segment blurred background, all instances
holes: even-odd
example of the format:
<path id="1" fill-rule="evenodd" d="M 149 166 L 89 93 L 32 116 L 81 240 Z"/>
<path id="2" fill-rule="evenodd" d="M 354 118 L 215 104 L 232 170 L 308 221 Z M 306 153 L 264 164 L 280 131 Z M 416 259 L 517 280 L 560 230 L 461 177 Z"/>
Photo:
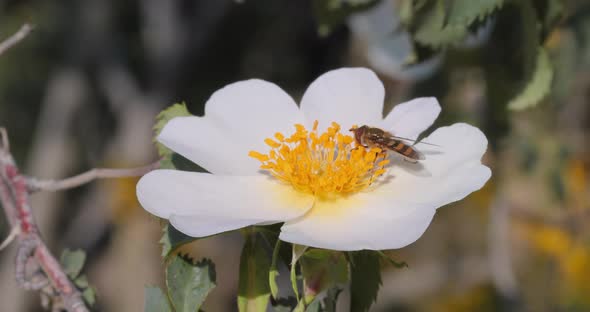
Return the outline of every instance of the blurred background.
<path id="1" fill-rule="evenodd" d="M 492 168 L 493 176 L 484 188 L 462 201 L 441 209 L 422 238 L 407 248 L 388 252 L 393 258 L 408 262 L 409 268 L 398 270 L 384 264 L 383 285 L 372 311 L 590 311 L 590 105 L 590 4 L 586 1 L 514 1 L 531 5 L 492 0 L 485 14 L 465 23 L 465 32 L 446 42 L 448 31 L 429 37 L 420 25 L 435 18 L 408 18 L 407 5 L 424 15 L 429 1 L 247 0 L 37 1 L 0 1 L 0 37 L 9 37 L 26 21 L 35 25 L 35 30 L 25 40 L 0 57 L 0 125 L 7 128 L 15 158 L 26 174 L 41 178 L 64 178 L 95 167 L 132 167 L 151 163 L 158 158 L 152 142 L 152 129 L 157 113 L 173 103 L 185 101 L 193 114 L 201 115 L 208 96 L 230 82 L 257 77 L 276 83 L 298 100 L 312 80 L 327 70 L 347 66 L 367 66 L 377 72 L 387 88 L 386 114 L 394 104 L 419 96 L 436 96 L 444 108 L 436 126 L 462 121 L 481 127 L 491 141 L 484 162 Z M 161 222 L 140 208 L 135 197 L 135 179 L 99 181 L 66 192 L 34 194 L 33 209 L 45 240 L 57 256 L 65 247 L 87 251 L 86 275 L 97 290 L 97 311 L 142 311 L 144 285 L 162 285 L 164 268 L 160 255 Z M 197 257 L 211 257 L 216 264 L 218 285 L 204 306 L 206 311 L 235 311 L 241 236 L 233 233 L 200 240 L 182 249 Z M 2 311 L 41 311 L 38 293 L 19 290 L 14 281 L 14 245 L 0 252 L 0 303 Z M 0 237 L 6 237 L 9 230 L 2 214 L 0 218 Z"/>

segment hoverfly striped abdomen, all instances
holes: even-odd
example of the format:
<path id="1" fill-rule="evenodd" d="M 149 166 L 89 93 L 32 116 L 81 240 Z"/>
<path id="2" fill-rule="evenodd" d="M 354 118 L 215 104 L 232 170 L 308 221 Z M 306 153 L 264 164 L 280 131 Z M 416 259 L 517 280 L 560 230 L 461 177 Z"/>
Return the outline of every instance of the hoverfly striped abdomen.
<path id="1" fill-rule="evenodd" d="M 401 138 L 396 137 L 390 133 L 381 129 L 364 125 L 360 127 L 354 127 L 350 129 L 354 134 L 355 139 L 358 144 L 365 147 L 378 147 L 384 150 L 394 152 L 402 156 L 406 160 L 414 163 L 425 158 L 423 155 L 411 145 L 404 143 Z"/>

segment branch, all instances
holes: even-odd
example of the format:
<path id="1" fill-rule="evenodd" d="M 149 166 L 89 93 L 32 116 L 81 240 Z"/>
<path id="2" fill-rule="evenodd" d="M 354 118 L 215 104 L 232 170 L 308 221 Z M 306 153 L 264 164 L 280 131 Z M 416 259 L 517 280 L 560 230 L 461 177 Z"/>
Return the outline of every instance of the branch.
<path id="1" fill-rule="evenodd" d="M 25 178 L 21 175 L 9 150 L 9 143 L 4 129 L 0 129 L 0 200 L 12 229 L 11 234 L 15 235 L 18 242 L 16 265 L 16 279 L 21 287 L 27 289 L 40 289 L 46 293 L 51 294 L 54 299 L 62 304 L 67 311 L 74 312 L 85 312 L 89 310 L 84 303 L 80 292 L 68 277 L 57 260 L 50 252 L 40 236 L 38 228 L 33 217 L 28 190 Z M 34 265 L 35 271 L 30 274 L 26 274 L 31 270 L 27 270 L 29 262 Z M 39 272 L 42 272 L 40 282 L 39 279 Z"/>
<path id="2" fill-rule="evenodd" d="M 159 161 L 158 161 L 149 165 L 141 167 L 125 169 L 118 169 L 96 168 L 75 176 L 61 180 L 39 180 L 35 178 L 31 178 L 27 179 L 27 185 L 29 192 L 46 191 L 55 191 L 69 189 L 77 187 L 97 179 L 134 177 L 141 176 L 159 167 Z"/>
<path id="3" fill-rule="evenodd" d="M 2 54 L 15 45 L 25 38 L 33 29 L 33 26 L 27 23 L 27 24 L 22 25 L 20 29 L 15 33 L 0 43 L 0 55 Z"/>

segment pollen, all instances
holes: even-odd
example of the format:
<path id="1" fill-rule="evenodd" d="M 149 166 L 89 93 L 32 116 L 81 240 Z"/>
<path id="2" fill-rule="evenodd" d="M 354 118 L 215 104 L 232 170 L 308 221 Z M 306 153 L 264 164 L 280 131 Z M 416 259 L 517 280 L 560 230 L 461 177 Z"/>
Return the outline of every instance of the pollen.
<path id="1" fill-rule="evenodd" d="M 319 196 L 329 196 L 337 194 L 349 194 L 361 191 L 376 182 L 376 180 L 386 172 L 386 167 L 389 163 L 386 152 L 378 148 L 366 148 L 357 144 L 352 136 L 342 134 L 340 125 L 334 122 L 322 133 L 318 133 L 318 122 L 315 121 L 312 130 L 308 131 L 302 124 L 296 124 L 294 133 L 288 136 L 278 132 L 274 134 L 273 138 L 268 138 L 263 141 L 271 148 L 267 154 L 250 150 L 249 156 L 261 162 L 261 169 L 267 171 L 278 180 L 291 185 L 297 190 Z"/>

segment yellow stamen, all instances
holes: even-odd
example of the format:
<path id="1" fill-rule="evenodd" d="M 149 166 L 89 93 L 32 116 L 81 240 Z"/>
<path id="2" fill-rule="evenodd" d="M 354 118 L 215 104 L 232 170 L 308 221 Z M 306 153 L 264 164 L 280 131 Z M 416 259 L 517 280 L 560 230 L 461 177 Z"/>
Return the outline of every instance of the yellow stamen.
<path id="1" fill-rule="evenodd" d="M 248 155 L 251 157 L 256 159 L 262 162 L 264 162 L 269 160 L 269 156 L 266 155 L 255 151 L 250 151 Z"/>
<path id="2" fill-rule="evenodd" d="M 343 194 L 355 193 L 364 189 L 373 183 L 380 176 L 386 172 L 385 166 L 390 162 L 386 158 L 386 152 L 378 148 L 367 149 L 356 145 L 353 137 L 340 133 L 341 126 L 334 122 L 322 133 L 318 134 L 318 122 L 315 120 L 311 133 L 303 125 L 295 124 L 296 131 L 290 137 L 278 132 L 273 135 L 276 140 L 268 138 L 263 141 L 272 149 L 266 154 L 250 151 L 249 156 L 261 161 L 261 169 L 266 170 L 280 181 L 291 184 L 297 190 L 320 196 L 327 196 L 338 193 Z"/>

